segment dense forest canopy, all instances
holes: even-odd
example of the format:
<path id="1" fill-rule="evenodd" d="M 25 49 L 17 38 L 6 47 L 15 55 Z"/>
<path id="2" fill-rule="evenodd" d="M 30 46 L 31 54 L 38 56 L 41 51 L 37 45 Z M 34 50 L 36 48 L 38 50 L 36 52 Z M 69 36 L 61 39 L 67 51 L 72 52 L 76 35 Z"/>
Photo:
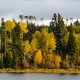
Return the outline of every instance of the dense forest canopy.
<path id="1" fill-rule="evenodd" d="M 16 22 L 16 20 L 10 20 L 4 21 L 4 18 L 1 19 L 0 36 L 0 68 L 11 68 L 16 69 L 33 68 L 42 68 L 55 69 L 66 68 L 64 69 L 73 68 L 79 68 L 80 70 L 80 22 L 78 20 L 73 23 L 72 22 L 73 19 L 71 17 L 70 25 L 67 25 L 68 19 L 66 19 L 66 24 L 64 24 L 64 21 L 62 16 L 58 13 L 59 14 L 54 13 L 54 14 L 51 21 L 49 26 L 45 26 L 43 23 L 43 18 L 41 18 L 42 22 L 42 24 L 40 25 L 35 25 L 35 23 L 33 23 L 33 20 L 36 20 L 35 16 L 27 16 L 19 15 L 19 17 L 21 20 L 20 22 Z M 26 20 L 26 22 L 23 21 L 24 17 Z"/>

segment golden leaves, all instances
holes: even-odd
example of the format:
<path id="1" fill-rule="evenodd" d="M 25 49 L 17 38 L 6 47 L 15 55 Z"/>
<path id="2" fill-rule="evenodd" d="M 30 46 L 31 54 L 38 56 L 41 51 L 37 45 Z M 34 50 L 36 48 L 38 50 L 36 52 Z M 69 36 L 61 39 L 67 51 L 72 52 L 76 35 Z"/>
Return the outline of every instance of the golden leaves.
<path id="1" fill-rule="evenodd" d="M 42 63 L 42 55 L 41 50 L 38 50 L 35 54 L 34 61 L 35 63 L 40 64 Z"/>
<path id="2" fill-rule="evenodd" d="M 49 48 L 53 50 L 57 49 L 56 48 L 56 40 L 53 33 L 50 33 L 49 36 L 49 43 L 48 41 L 49 45 Z"/>
<path id="3" fill-rule="evenodd" d="M 38 45 L 38 49 L 41 49 L 41 51 L 47 52 L 49 48 L 49 50 L 55 50 L 56 48 L 56 41 L 55 37 L 53 33 L 49 33 L 47 29 L 48 28 L 44 28 L 40 31 L 42 32 L 38 31 L 37 30 L 33 36 L 33 40 L 35 38 L 36 39 L 38 44 L 36 45 Z"/>
<path id="4" fill-rule="evenodd" d="M 24 51 L 27 53 L 31 51 L 31 47 L 28 40 L 27 40 L 23 42 Z"/>
<path id="5" fill-rule="evenodd" d="M 27 25 L 25 22 L 19 22 L 19 24 L 20 28 L 23 33 L 27 33 L 28 32 Z"/>
<path id="6" fill-rule="evenodd" d="M 14 21 L 8 20 L 5 22 L 5 31 L 9 31 L 9 32 L 16 26 Z"/>
<path id="7" fill-rule="evenodd" d="M 56 60 L 54 60 L 55 62 L 55 68 L 60 68 L 61 58 L 59 55 L 56 55 L 54 59 Z"/>
<path id="8" fill-rule="evenodd" d="M 16 25 L 14 21 L 8 20 L 5 22 L 5 31 L 9 31 L 10 32 Z M 27 25 L 25 22 L 19 22 L 19 25 L 22 32 L 27 33 L 28 32 Z"/>
<path id="9" fill-rule="evenodd" d="M 52 53 L 50 53 L 49 56 L 49 61 L 54 64 L 54 68 L 60 68 L 61 58 L 60 56 Z"/>

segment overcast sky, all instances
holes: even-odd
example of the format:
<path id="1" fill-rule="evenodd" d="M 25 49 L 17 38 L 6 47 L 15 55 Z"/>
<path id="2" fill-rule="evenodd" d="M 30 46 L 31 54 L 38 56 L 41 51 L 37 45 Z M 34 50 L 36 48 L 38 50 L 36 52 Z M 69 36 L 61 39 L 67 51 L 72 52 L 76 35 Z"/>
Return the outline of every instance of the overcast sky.
<path id="1" fill-rule="evenodd" d="M 55 13 L 59 13 L 65 18 L 72 18 L 70 17 L 76 18 L 80 18 L 80 0 L 0 0 L 0 17 L 4 17 L 6 20 L 6 18 L 9 19 L 14 19 L 12 18 L 18 19 L 18 17 L 20 14 L 25 15 L 32 15 L 36 16 L 37 19 L 40 19 L 42 17 L 46 20 L 50 20 L 52 18 L 53 14 L 53 13 L 57 12 Z"/>

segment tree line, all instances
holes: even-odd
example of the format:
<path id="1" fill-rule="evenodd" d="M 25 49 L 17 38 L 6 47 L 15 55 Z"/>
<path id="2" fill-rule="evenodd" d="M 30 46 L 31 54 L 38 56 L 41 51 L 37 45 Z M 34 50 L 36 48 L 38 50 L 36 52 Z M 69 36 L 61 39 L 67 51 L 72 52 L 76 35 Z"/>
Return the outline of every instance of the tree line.
<path id="1" fill-rule="evenodd" d="M 0 68 L 7 68 L 20 69 L 24 69 L 28 68 L 32 69 L 37 68 L 57 69 L 61 69 L 62 68 L 66 69 L 71 68 L 80 68 L 80 24 L 79 20 L 78 20 L 73 23 L 72 22 L 72 17 L 71 20 L 70 25 L 68 25 L 64 24 L 64 21 L 62 16 L 58 13 L 59 14 L 54 13 L 54 16 L 53 14 L 52 19 L 49 26 L 41 25 L 35 25 L 35 23 L 29 22 L 28 23 L 28 19 L 37 19 L 33 16 L 24 16 L 24 18 L 26 18 L 26 22 L 23 21 L 23 16 L 21 15 L 19 15 L 21 21 L 17 22 L 14 20 L 10 20 L 4 21 L 4 18 L 1 19 L 0 36 Z M 66 24 L 68 21 L 68 19 L 66 19 Z M 43 18 L 40 19 L 43 20 Z"/>

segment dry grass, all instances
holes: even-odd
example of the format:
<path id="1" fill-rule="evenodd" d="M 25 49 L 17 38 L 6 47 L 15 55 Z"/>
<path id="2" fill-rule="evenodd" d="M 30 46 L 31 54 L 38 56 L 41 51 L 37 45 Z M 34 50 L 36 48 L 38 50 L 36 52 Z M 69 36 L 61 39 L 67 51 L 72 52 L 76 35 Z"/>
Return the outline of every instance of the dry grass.
<path id="1" fill-rule="evenodd" d="M 77 73 L 75 74 L 80 73 L 80 69 L 14 69 L 8 68 L 6 69 L 0 69 L 0 73 L 7 73 L 5 72 L 10 73 Z"/>

